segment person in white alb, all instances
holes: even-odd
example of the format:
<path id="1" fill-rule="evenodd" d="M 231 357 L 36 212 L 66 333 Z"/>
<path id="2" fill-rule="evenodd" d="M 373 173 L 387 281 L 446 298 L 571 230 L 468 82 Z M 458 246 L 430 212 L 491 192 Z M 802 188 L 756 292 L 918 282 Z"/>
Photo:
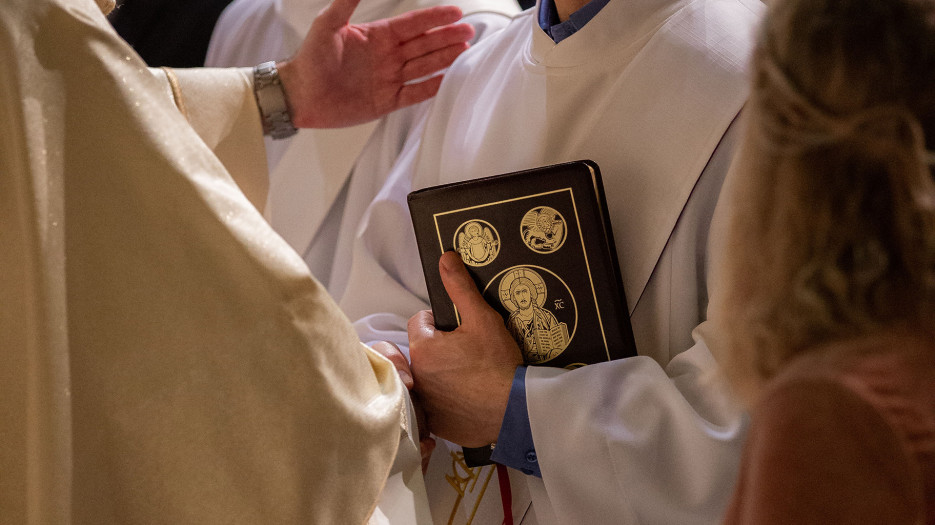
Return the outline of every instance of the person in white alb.
<path id="1" fill-rule="evenodd" d="M 113 8 L 113 0 L 3 0 L 0 13 L 0 215 L 0 523 L 74 524 L 353 523 L 428 523 L 412 407 L 391 362 L 360 342 L 349 322 L 287 244 L 273 232 L 252 202 L 263 205 L 266 170 L 261 131 L 287 136 L 296 127 L 353 125 L 433 95 L 441 80 L 414 81 L 448 65 L 473 35 L 457 8 L 434 8 L 371 24 L 347 25 L 356 0 L 338 0 L 319 16 L 295 58 L 250 69 L 150 69 L 114 32 L 102 12 Z"/>
<path id="2" fill-rule="evenodd" d="M 307 226 L 322 220 L 326 215 L 339 216 L 343 204 L 344 188 L 355 161 L 377 125 L 376 121 L 339 129 L 304 129 L 287 141 L 266 140 L 270 176 L 270 189 L 265 214 L 276 231 L 305 259 L 313 274 L 326 285 L 331 266 L 334 239 L 331 230 L 317 231 Z M 318 12 L 327 4 L 328 0 L 235 0 L 223 12 L 213 31 L 206 58 L 206 67 L 249 66 L 271 57 L 284 58 L 294 53 Z M 445 4 L 458 6 L 464 14 L 463 21 L 475 27 L 474 43 L 504 27 L 519 10 L 516 0 L 363 0 L 352 18 L 352 22 L 364 22 L 396 15 L 413 9 Z M 394 120 L 411 119 L 411 110 L 403 110 Z M 402 138 L 406 130 L 398 127 Z"/>
<path id="3" fill-rule="evenodd" d="M 401 134 L 392 116 L 383 121 L 354 167 L 341 214 L 302 225 L 313 232 L 332 231 L 335 241 L 326 247 L 335 260 L 326 278 L 331 294 L 354 322 L 362 341 L 387 340 L 410 349 L 416 389 L 428 410 L 430 426 L 437 435 L 463 445 L 478 446 L 496 441 L 494 459 L 511 467 L 509 484 L 500 483 L 492 468 L 466 470 L 455 450 L 439 445 L 428 468 L 427 486 L 436 522 L 502 523 L 506 517 L 523 523 L 715 523 L 720 519 L 734 485 L 747 419 L 716 375 L 711 348 L 718 340 L 704 322 L 709 293 L 708 270 L 718 253 L 707 251 L 711 221 L 739 134 L 735 122 L 747 95 L 745 68 L 763 5 L 755 0 L 598 0 L 592 1 L 544 0 L 535 8 L 516 16 L 508 27 L 477 44 L 452 65 L 437 96 Z M 592 159 L 601 169 L 639 357 L 571 370 L 516 366 L 519 353 L 511 338 L 469 319 L 470 306 L 461 304 L 463 326 L 451 334 L 435 333 L 430 313 L 408 318 L 429 304 L 406 201 L 413 189 L 578 159 Z"/>

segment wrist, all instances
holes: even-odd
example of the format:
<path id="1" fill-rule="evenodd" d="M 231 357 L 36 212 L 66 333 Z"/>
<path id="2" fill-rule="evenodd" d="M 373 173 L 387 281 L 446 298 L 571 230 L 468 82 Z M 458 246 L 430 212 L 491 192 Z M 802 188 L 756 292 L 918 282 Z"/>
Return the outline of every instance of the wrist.
<path id="1" fill-rule="evenodd" d="M 497 379 L 488 383 L 483 384 L 482 391 L 478 393 L 478 406 L 482 408 L 478 411 L 485 416 L 478 423 L 477 441 L 467 446 L 481 447 L 489 445 L 497 441 L 508 405 L 515 369 L 509 371 L 508 376 L 503 370 L 498 370 Z"/>
<path id="2" fill-rule="evenodd" d="M 295 59 L 289 60 L 277 63 L 277 67 L 282 85 L 285 98 L 289 106 L 294 125 L 298 128 L 308 128 L 317 127 L 313 120 L 309 115 L 310 111 L 307 103 L 312 97 L 303 94 L 308 93 L 308 88 L 304 85 L 301 73 Z"/>

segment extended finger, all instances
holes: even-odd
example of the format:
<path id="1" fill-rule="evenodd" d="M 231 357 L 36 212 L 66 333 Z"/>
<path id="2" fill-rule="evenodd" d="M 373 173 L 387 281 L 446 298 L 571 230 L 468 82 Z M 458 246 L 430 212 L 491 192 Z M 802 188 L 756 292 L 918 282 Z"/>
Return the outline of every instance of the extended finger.
<path id="1" fill-rule="evenodd" d="M 459 254 L 452 251 L 443 254 L 439 260 L 439 269 L 443 284 L 449 296 L 460 314 L 462 325 L 479 325 L 486 326 L 490 319 L 490 312 L 499 319 L 498 314 L 492 310 L 482 297 L 476 285 L 470 276 Z"/>
<path id="2" fill-rule="evenodd" d="M 372 343 L 371 348 L 390 360 L 394 365 L 400 377 L 407 389 L 413 389 L 414 383 L 409 364 L 405 357 L 395 344 L 384 341 Z"/>
<path id="3" fill-rule="evenodd" d="M 403 82 L 407 82 L 416 79 L 421 78 L 446 68 L 463 52 L 467 49 L 467 44 L 462 43 L 446 47 L 426 55 L 408 61 L 404 66 L 401 73 Z"/>
<path id="4" fill-rule="evenodd" d="M 324 24 L 333 29 L 338 28 L 348 23 L 352 14 L 361 0 L 334 0 L 328 6 L 319 13 L 318 19 L 326 23 Z"/>
<path id="5" fill-rule="evenodd" d="M 436 27 L 454 23 L 461 19 L 461 10 L 455 6 L 438 6 L 429 8 L 412 11 L 402 14 L 387 20 L 388 27 L 399 42 L 406 42 Z"/>
<path id="6" fill-rule="evenodd" d="M 461 23 L 438 27 L 419 35 L 400 46 L 400 54 L 404 60 L 410 60 L 456 44 L 466 44 L 474 35 L 474 29 L 470 24 Z"/>
<path id="7" fill-rule="evenodd" d="M 428 99 L 434 96 L 437 92 L 440 86 L 443 77 L 439 75 L 418 83 L 404 85 L 399 91 L 396 102 L 396 109 L 402 108 Z"/>

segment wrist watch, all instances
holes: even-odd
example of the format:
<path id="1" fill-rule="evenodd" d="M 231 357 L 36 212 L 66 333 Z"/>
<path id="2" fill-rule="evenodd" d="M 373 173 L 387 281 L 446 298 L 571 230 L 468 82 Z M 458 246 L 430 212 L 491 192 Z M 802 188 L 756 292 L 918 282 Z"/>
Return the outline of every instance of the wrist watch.
<path id="1" fill-rule="evenodd" d="M 269 60 L 254 67 L 254 93 L 261 116 L 264 135 L 269 135 L 274 139 L 284 139 L 293 136 L 297 131 L 292 122 L 284 91 L 275 62 Z"/>

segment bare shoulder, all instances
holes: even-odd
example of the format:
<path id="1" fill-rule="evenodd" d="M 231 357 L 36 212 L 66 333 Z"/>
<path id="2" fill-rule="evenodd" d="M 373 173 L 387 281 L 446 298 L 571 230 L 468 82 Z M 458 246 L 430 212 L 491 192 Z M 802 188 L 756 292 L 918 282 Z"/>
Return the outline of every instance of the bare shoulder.
<path id="1" fill-rule="evenodd" d="M 852 384 L 847 374 L 838 369 L 823 370 L 813 367 L 798 366 L 793 373 L 784 374 L 766 388 L 755 408 L 743 466 L 747 494 L 759 494 L 758 508 L 797 523 L 891 523 L 912 522 L 922 507 L 921 481 L 919 469 L 899 430 L 895 428 L 876 404 Z M 789 500 L 800 502 L 793 509 L 786 506 Z M 895 514 L 905 513 L 906 521 L 901 521 Z M 783 496 L 780 501 L 769 494 Z"/>

